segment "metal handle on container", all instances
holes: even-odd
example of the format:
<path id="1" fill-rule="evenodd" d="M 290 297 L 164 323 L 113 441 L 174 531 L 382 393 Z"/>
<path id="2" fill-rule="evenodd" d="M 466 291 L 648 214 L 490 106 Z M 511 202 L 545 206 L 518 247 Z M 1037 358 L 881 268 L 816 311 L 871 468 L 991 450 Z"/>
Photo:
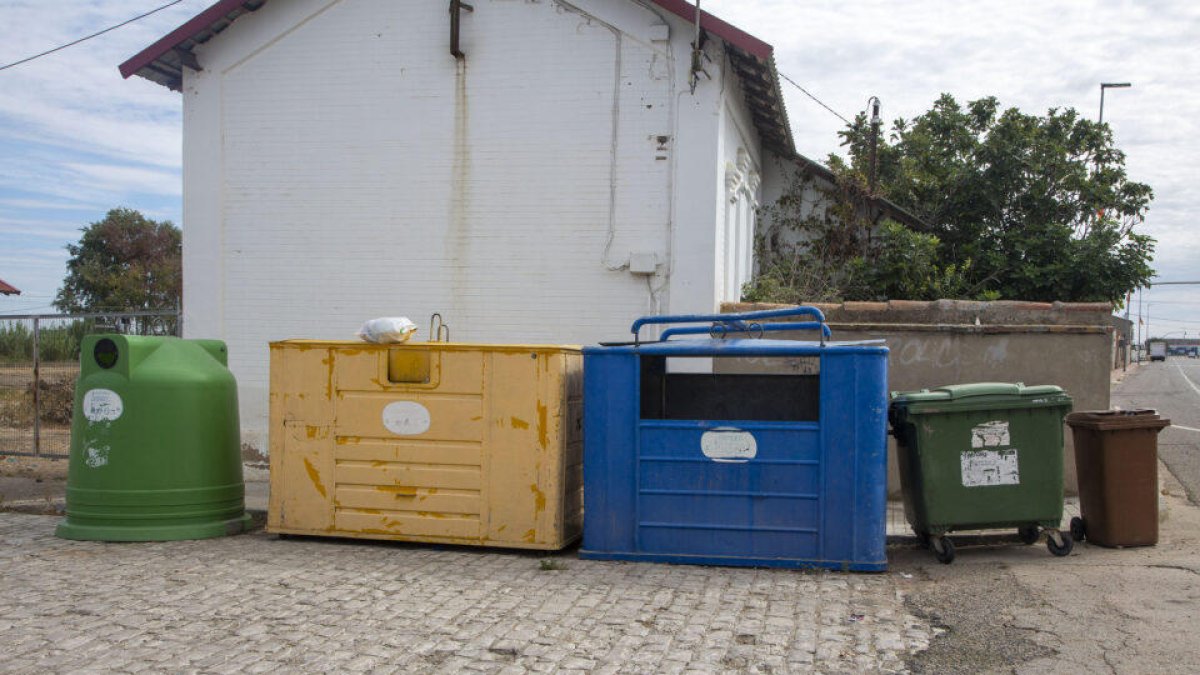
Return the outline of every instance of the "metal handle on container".
<path id="1" fill-rule="evenodd" d="M 823 346 L 826 338 L 831 337 L 831 332 L 821 311 L 815 307 L 800 306 L 788 308 L 738 313 L 705 315 L 677 315 L 647 316 L 637 319 L 631 326 L 635 345 L 640 344 L 640 328 L 646 325 L 661 324 L 711 323 L 707 326 L 672 327 L 664 331 L 660 337 L 664 340 L 673 335 L 685 335 L 708 334 L 717 339 L 722 339 L 731 333 L 748 333 L 758 337 L 769 331 L 800 330 L 819 330 Z M 814 321 L 764 323 L 757 320 L 763 319 L 800 316 L 813 317 Z"/>
<path id="2" fill-rule="evenodd" d="M 435 313 L 431 314 L 430 325 L 430 330 L 429 341 L 434 342 L 449 342 L 450 338 L 450 330 L 447 324 L 445 324 L 440 313 Z"/>

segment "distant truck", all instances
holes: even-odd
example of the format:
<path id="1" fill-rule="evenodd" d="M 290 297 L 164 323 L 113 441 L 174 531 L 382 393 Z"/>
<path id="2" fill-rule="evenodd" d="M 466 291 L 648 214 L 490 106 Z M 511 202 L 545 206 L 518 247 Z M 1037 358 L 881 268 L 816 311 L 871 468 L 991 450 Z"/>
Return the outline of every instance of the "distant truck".
<path id="1" fill-rule="evenodd" d="M 1149 340 L 1148 347 L 1150 361 L 1165 361 L 1167 356 L 1167 343 L 1163 340 Z"/>

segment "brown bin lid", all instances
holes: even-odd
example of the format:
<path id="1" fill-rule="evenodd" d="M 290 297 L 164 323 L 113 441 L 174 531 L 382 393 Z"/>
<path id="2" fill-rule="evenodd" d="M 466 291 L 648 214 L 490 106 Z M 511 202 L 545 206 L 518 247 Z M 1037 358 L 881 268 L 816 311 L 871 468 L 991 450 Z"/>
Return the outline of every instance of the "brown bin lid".
<path id="1" fill-rule="evenodd" d="M 1102 430 L 1150 429 L 1159 430 L 1170 425 L 1170 420 L 1159 417 L 1156 410 L 1150 409 L 1081 411 L 1068 414 L 1065 422 L 1073 428 L 1077 427 L 1089 429 Z"/>

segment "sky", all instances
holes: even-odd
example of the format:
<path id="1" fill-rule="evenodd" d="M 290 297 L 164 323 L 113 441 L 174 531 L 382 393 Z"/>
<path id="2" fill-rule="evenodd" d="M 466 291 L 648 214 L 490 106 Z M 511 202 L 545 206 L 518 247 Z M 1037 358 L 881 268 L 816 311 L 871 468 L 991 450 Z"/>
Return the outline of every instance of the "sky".
<path id="1" fill-rule="evenodd" d="M 1002 3 L 876 0 L 702 0 L 702 7 L 774 46 L 778 69 L 848 119 L 878 96 L 885 120 L 917 117 L 944 91 L 964 102 L 989 95 L 1031 114 L 1070 106 L 1089 116 L 1098 115 L 1100 82 L 1132 82 L 1130 89 L 1107 90 L 1104 115 L 1126 157 L 1130 178 L 1152 185 L 1156 195 L 1143 229 L 1159 240 L 1154 266 L 1161 281 L 1200 281 L 1200 235 L 1192 231 L 1187 204 L 1195 199 L 1200 175 L 1191 160 L 1200 153 L 1200 5 L 1184 0 L 1011 1 Z M 65 273 L 66 244 L 77 241 L 80 229 L 119 205 L 139 209 L 149 217 L 181 223 L 181 95 L 137 77 L 122 81 L 116 66 L 209 5 L 211 0 L 184 0 L 177 5 L 108 34 L 26 64 L 0 71 L 0 278 L 22 289 L 23 295 L 0 299 L 0 314 L 50 312 L 52 299 Z M 167 0 L 0 0 L 0 66 L 48 49 L 151 10 Z M 1200 336 L 1200 286 L 1166 285 L 1144 291 L 1140 303 L 1144 329 L 1155 335 Z M 837 132 L 844 123 L 787 82 L 782 85 L 798 151 L 817 160 L 839 151 Z M 1140 301 L 1135 297 L 1131 311 L 1136 323 Z"/>

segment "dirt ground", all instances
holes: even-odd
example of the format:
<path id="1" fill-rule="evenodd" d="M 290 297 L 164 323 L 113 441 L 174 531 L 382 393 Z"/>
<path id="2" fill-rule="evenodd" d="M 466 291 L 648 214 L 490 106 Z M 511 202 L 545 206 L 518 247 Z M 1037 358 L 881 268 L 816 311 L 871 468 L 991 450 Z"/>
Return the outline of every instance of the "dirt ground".
<path id="1" fill-rule="evenodd" d="M 0 456 L 0 510 L 47 514 L 62 514 L 64 507 L 68 462 L 64 459 L 52 459 L 25 457 Z"/>

